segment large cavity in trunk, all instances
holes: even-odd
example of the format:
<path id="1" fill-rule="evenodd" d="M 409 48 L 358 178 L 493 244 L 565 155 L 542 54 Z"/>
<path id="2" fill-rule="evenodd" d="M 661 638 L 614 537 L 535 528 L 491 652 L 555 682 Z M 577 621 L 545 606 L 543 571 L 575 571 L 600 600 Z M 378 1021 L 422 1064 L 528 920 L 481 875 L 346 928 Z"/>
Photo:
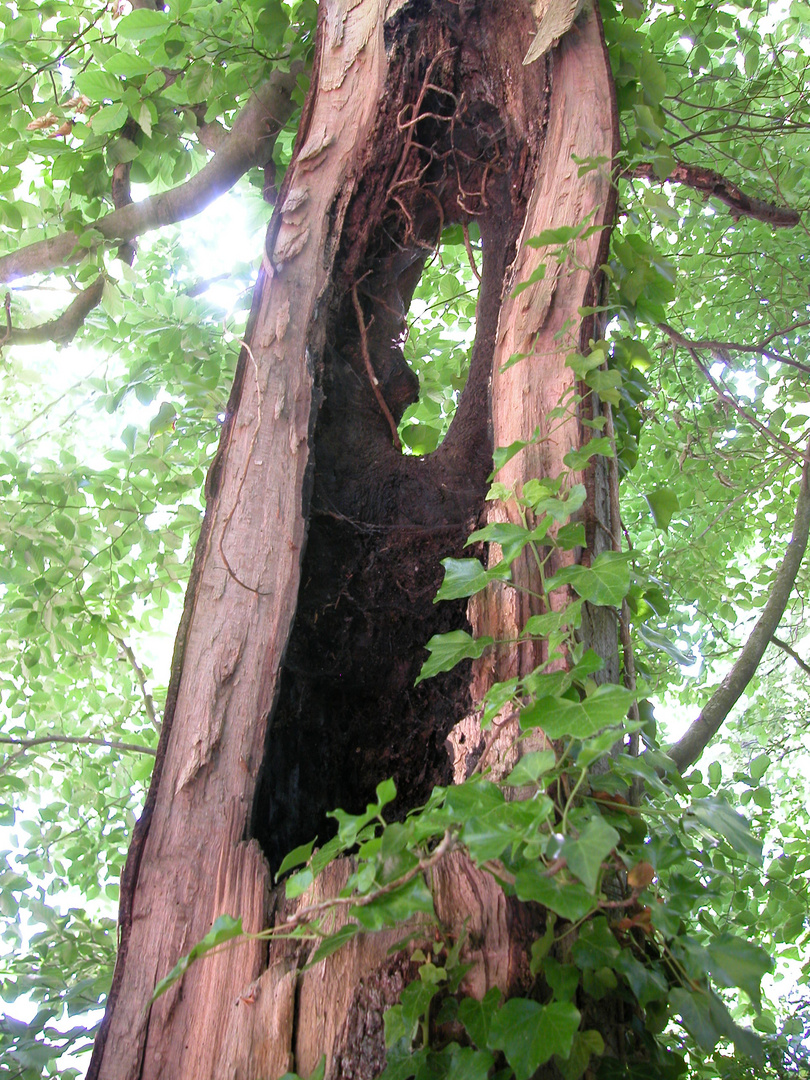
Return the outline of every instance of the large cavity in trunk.
<path id="1" fill-rule="evenodd" d="M 483 504 L 493 454 L 489 426 L 489 377 L 506 268 L 515 250 L 532 170 L 543 137 L 539 126 L 531 138 L 514 125 L 506 88 L 493 84 L 485 65 L 487 28 L 465 24 L 459 6 L 447 3 L 443 17 L 421 22 L 416 10 L 395 29 L 407 42 L 401 51 L 392 41 L 389 90 L 346 217 L 322 320 L 309 336 L 322 401 L 311 443 L 313 469 L 307 507 L 309 529 L 296 616 L 286 654 L 254 808 L 253 827 L 274 872 L 287 850 L 316 837 L 322 842 L 330 833 L 329 809 L 362 810 L 381 780 L 393 776 L 399 795 L 394 811 L 401 813 L 425 800 L 434 784 L 451 780 L 445 736 L 469 707 L 466 665 L 414 687 L 431 635 L 466 626 L 465 601 L 434 604 L 444 556 L 460 557 Z M 403 357 L 406 316 L 423 270 L 447 229 L 455 227 L 457 241 L 472 222 L 481 238 L 481 282 L 468 378 L 447 436 L 431 454 L 402 454 L 395 427 L 419 398 L 419 381 Z"/>

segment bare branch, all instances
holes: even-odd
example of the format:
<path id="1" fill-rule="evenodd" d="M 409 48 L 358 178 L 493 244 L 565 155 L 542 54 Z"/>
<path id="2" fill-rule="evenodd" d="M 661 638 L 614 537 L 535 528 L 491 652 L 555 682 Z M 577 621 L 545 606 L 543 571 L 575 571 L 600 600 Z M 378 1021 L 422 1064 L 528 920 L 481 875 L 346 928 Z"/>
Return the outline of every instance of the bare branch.
<path id="1" fill-rule="evenodd" d="M 199 172 L 178 187 L 115 210 L 86 227 L 98 232 L 104 240 L 126 243 L 147 231 L 184 220 L 197 214 L 228 189 L 250 168 L 264 164 L 270 157 L 277 134 L 293 111 L 292 94 L 301 65 L 293 65 L 290 72 L 277 71 L 252 95 L 239 114 L 223 146 Z M 76 262 L 87 253 L 87 248 L 77 249 L 75 233 L 71 231 L 35 243 L 0 258 L 0 281 L 6 281 Z"/>
<path id="2" fill-rule="evenodd" d="M 733 183 L 712 169 L 679 162 L 663 182 L 651 163 L 639 164 L 623 174 L 624 178 L 640 178 L 655 182 L 679 183 L 716 198 L 727 206 L 735 219 L 743 216 L 762 221 L 775 227 L 794 227 L 800 222 L 800 215 L 797 211 L 746 195 Z"/>
<path id="3" fill-rule="evenodd" d="M 0 772 L 4 771 L 12 762 L 21 756 L 28 750 L 36 746 L 52 744 L 85 745 L 95 745 L 123 752 L 146 754 L 152 756 L 156 756 L 156 750 L 145 745 L 122 742 L 117 740 L 106 740 L 100 737 L 88 736 L 76 736 L 48 735 L 29 738 L 16 738 L 4 736 L 0 736 L 0 745 L 9 745 L 17 748 L 15 752 L 9 755 L 0 765 Z"/>
<path id="4" fill-rule="evenodd" d="M 712 339 L 702 339 L 691 341 L 688 343 L 693 349 L 710 351 L 725 362 L 729 361 L 727 355 L 733 353 L 754 354 L 790 366 L 810 376 L 810 365 L 804 364 L 788 356 L 775 352 L 767 347 L 772 341 L 778 338 L 783 338 L 797 329 L 810 325 L 810 320 L 803 320 L 781 330 L 773 332 L 760 341 L 751 345 L 734 342 L 729 342 Z M 681 336 L 669 326 L 666 331 L 672 338 L 673 334 L 685 341 Z M 661 324 L 662 329 L 667 324 Z"/>
<path id="5" fill-rule="evenodd" d="M 667 751 L 681 774 L 696 761 L 720 727 L 752 678 L 781 620 L 789 600 L 806 550 L 810 528 L 810 444 L 805 452 L 799 496 L 797 502 L 792 536 L 764 610 L 731 670 L 682 737 Z"/>
<path id="6" fill-rule="evenodd" d="M 16 328 L 9 326 L 2 344 L 39 344 L 50 341 L 62 345 L 69 343 L 82 325 L 87 315 L 101 300 L 105 279 L 104 274 L 99 274 L 90 286 L 79 292 L 62 314 L 54 319 L 31 328 Z"/>
<path id="7" fill-rule="evenodd" d="M 789 644 L 773 634 L 771 637 L 771 642 L 783 651 L 794 660 L 797 665 L 808 675 L 810 675 L 810 664 L 806 663 Z"/>
<path id="8" fill-rule="evenodd" d="M 153 698 L 147 687 L 146 677 L 143 669 L 138 662 L 132 649 L 126 641 L 119 641 L 122 650 L 133 669 L 143 697 L 145 710 L 148 718 L 153 727 L 159 732 L 161 728 L 161 724 L 157 717 Z"/>

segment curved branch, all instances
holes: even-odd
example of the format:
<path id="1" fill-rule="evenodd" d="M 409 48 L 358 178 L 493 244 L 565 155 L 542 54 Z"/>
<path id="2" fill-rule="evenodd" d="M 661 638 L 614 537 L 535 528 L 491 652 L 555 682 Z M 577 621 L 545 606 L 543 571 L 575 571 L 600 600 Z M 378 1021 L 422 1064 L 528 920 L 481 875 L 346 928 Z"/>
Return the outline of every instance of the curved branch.
<path id="1" fill-rule="evenodd" d="M 775 227 L 794 227 L 800 222 L 800 215 L 797 211 L 746 195 L 733 183 L 712 169 L 679 162 L 668 176 L 660 178 L 651 163 L 642 163 L 624 172 L 624 178 L 640 178 L 659 183 L 664 181 L 683 184 L 717 199 L 728 207 L 735 219 L 743 216 L 762 221 Z"/>
<path id="2" fill-rule="evenodd" d="M 50 341 L 62 345 L 69 343 L 82 325 L 87 315 L 101 300 L 105 279 L 104 274 L 99 274 L 90 286 L 79 292 L 71 303 L 57 318 L 30 328 L 19 328 L 9 327 L 1 344 L 39 344 Z"/>
<path id="3" fill-rule="evenodd" d="M 145 672 L 138 662 L 134 652 L 129 644 L 124 641 L 120 641 L 120 646 L 135 674 L 144 702 L 145 711 L 152 726 L 160 733 L 161 723 L 157 717 L 153 697 L 148 688 Z"/>
<path id="4" fill-rule="evenodd" d="M 86 227 L 99 233 L 104 240 L 126 243 L 147 231 L 184 220 L 197 214 L 228 189 L 250 168 L 263 164 L 270 158 L 276 137 L 293 111 L 292 94 L 301 65 L 296 63 L 289 72 L 277 71 L 253 94 L 238 115 L 221 149 L 198 173 L 177 187 L 115 210 Z M 0 258 L 0 281 L 5 281 L 77 262 L 89 249 L 77 248 L 75 232 L 70 231 L 32 244 Z"/>
<path id="5" fill-rule="evenodd" d="M 771 642 L 791 657 L 798 666 L 808 675 L 810 675 L 810 664 L 806 663 L 789 644 L 773 634 L 771 637 Z"/>
<path id="6" fill-rule="evenodd" d="M 4 771 L 10 763 L 32 748 L 40 745 L 55 744 L 84 745 L 95 745 L 119 751 L 145 754 L 156 757 L 156 750 L 146 745 L 122 742 L 117 740 L 106 740 L 102 738 L 93 736 L 73 736 L 49 735 L 29 738 L 16 738 L 4 736 L 0 736 L 0 745 L 8 745 L 18 748 L 0 763 L 0 772 Z"/>
<path id="7" fill-rule="evenodd" d="M 806 550 L 810 528 L 810 444 L 806 449 L 799 496 L 797 502 L 792 536 L 764 610 L 735 663 L 730 671 L 683 736 L 667 752 L 681 774 L 697 760 L 742 694 L 753 676 L 781 620 L 789 600 Z"/>

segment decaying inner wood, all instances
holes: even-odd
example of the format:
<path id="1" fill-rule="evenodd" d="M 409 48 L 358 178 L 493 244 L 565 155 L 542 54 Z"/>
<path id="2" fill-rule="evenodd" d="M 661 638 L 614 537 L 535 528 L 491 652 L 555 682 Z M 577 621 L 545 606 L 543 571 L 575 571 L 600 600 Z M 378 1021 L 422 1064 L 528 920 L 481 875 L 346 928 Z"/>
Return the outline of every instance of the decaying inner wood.
<path id="1" fill-rule="evenodd" d="M 546 67 L 541 62 L 523 76 L 521 93 L 533 101 L 531 115 L 516 107 L 514 88 L 497 68 L 503 56 L 491 43 L 504 38 L 503 27 L 464 18 L 458 4 L 432 5 L 429 20 L 418 3 L 405 8 L 389 28 L 390 65 L 381 114 L 366 149 L 361 178 L 347 212 L 322 322 L 310 339 L 322 401 L 312 441 L 313 472 L 308 535 L 295 621 L 284 662 L 279 696 L 268 726 L 267 751 L 252 822 L 273 869 L 293 846 L 327 834 L 327 810 L 362 811 L 380 780 L 393 776 L 400 794 L 395 813 L 423 802 L 434 785 L 452 779 L 445 738 L 468 704 L 469 664 L 414 687 L 430 636 L 466 625 L 465 602 L 433 604 L 445 556 L 459 556 L 481 513 L 492 463 L 489 384 L 505 279 L 525 217 L 527 197 L 542 153 Z M 469 378 L 445 442 L 428 458 L 404 457 L 393 442 L 391 424 L 418 395 L 418 384 L 403 358 L 401 346 L 411 294 L 446 225 L 474 219 L 480 226 L 483 250 L 482 276 Z M 369 378 L 368 358 L 378 385 Z"/>

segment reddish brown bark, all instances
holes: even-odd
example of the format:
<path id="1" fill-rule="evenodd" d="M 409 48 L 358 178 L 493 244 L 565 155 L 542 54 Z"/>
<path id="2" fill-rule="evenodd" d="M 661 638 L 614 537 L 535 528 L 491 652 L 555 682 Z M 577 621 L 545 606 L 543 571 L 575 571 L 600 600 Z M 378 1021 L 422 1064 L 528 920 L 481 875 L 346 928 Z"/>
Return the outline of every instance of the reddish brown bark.
<path id="1" fill-rule="evenodd" d="M 325 1052 L 330 1076 L 372 1076 L 382 1063 L 381 1013 L 412 975 L 407 954 L 385 958 L 390 938 L 364 936 L 305 974 L 307 947 L 246 941 L 191 968 L 182 981 L 151 1006 L 153 988 L 223 912 L 242 917 L 246 931 L 259 931 L 287 908 L 271 887 L 265 851 L 275 861 L 290 839 L 301 842 L 335 795 L 354 799 L 390 769 L 414 802 L 447 770 L 441 741 L 469 704 L 463 671 L 433 690 L 411 688 L 422 657 L 417 645 L 463 611 L 432 606 L 439 555 L 457 553 L 482 505 L 491 452 L 488 384 L 492 376 L 492 427 L 498 444 L 529 435 L 571 383 L 564 356 L 583 336 L 579 308 L 597 296 L 604 235 L 586 241 L 542 284 L 513 299 L 511 290 L 544 256 L 520 245 L 542 229 L 591 219 L 608 226 L 614 199 L 607 167 L 580 176 L 570 156 L 612 158 L 616 129 L 612 87 L 597 15 L 588 11 L 552 54 L 527 68 L 520 64 L 537 26 L 525 0 L 421 6 L 365 0 L 350 9 L 333 1 L 323 4 L 312 90 L 272 224 L 221 446 L 208 479 L 208 507 L 184 615 L 154 781 L 122 881 L 121 947 L 107 1014 L 88 1076 L 114 1080 L 277 1077 L 292 1066 L 305 1075 Z M 470 378 L 450 433 L 440 450 L 423 461 L 398 455 L 377 392 L 397 416 L 415 393 L 396 340 L 423 261 L 445 223 L 478 217 L 484 242 L 483 280 Z M 450 930 L 479 930 L 468 989 L 521 989 L 530 933 L 525 914 L 457 854 L 437 871 L 437 911 Z M 506 474 L 517 480 L 557 472 L 563 454 L 582 439 L 576 417 L 564 431 L 527 451 Z M 524 615 L 498 599 L 475 619 L 509 629 Z M 317 885 L 318 896 L 338 888 L 347 870 L 338 864 Z M 533 355 L 503 373 L 502 362 L 517 350 Z M 378 387 L 368 380 L 363 346 L 374 364 Z M 358 329 L 355 286 L 369 339 Z"/>

